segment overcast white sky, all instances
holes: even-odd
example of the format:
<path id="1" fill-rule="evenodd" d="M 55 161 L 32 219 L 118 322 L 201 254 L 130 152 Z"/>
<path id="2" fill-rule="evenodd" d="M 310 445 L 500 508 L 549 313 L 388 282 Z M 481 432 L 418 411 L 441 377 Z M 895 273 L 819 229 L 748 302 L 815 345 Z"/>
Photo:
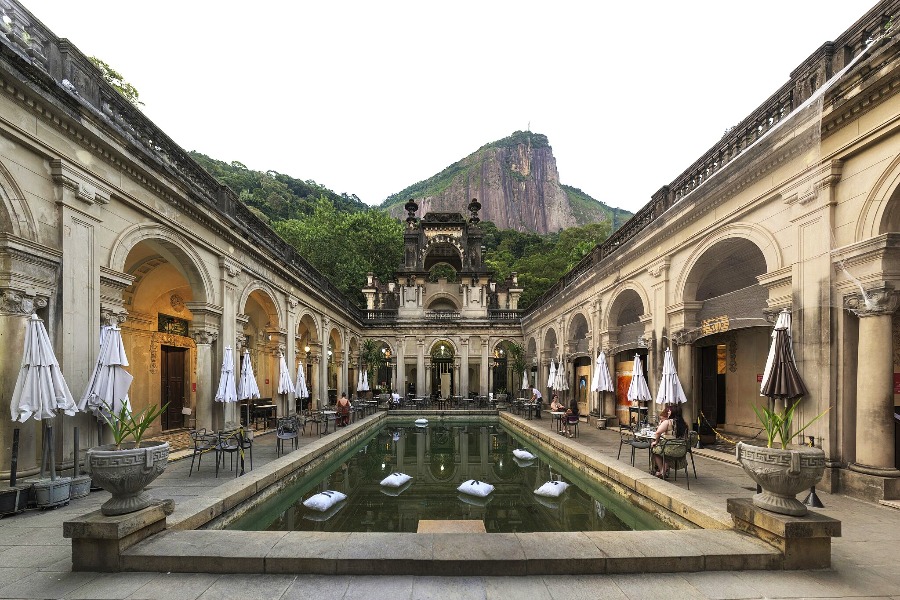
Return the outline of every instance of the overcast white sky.
<path id="1" fill-rule="evenodd" d="M 357 196 L 370 204 L 434 174 L 483 145 L 527 127 L 550 138 L 561 180 L 611 205 L 635 211 L 715 143 L 727 127 L 734 125 L 787 81 L 790 72 L 822 44 L 837 37 L 875 4 L 872 0 L 646 1 L 617 2 L 494 0 L 444 2 L 344 1 L 217 1 L 23 0 L 26 7 L 58 36 L 68 38 L 86 54 L 100 57 L 122 73 L 140 92 L 145 114 L 186 150 L 196 150 L 225 161 L 239 160 L 254 170 L 274 170 Z"/>

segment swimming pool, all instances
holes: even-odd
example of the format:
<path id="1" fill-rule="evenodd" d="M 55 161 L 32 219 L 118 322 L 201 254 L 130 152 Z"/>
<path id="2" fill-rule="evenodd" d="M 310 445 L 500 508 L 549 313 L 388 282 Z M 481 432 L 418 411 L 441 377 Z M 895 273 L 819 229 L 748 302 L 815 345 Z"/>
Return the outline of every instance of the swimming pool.
<path id="1" fill-rule="evenodd" d="M 670 528 L 653 515 L 627 502 L 597 479 L 586 476 L 502 426 L 496 418 L 464 421 L 434 418 L 426 427 L 396 423 L 386 424 L 353 446 L 336 454 L 313 471 L 228 525 L 229 529 L 266 531 L 379 532 L 417 532 L 419 520 L 482 520 L 487 533 L 654 530 Z M 347 499 L 324 511 L 306 508 L 302 501 L 326 489 L 346 493 Z M 470 478 L 495 485 L 495 490 L 484 499 L 457 492 L 457 486 Z M 559 497 L 542 497 L 533 492 L 549 481 L 561 481 L 570 485 Z M 398 489 L 378 485 L 383 478 L 397 471 L 413 476 L 411 481 Z M 514 449 L 527 449 L 536 458 L 523 461 L 513 455 Z"/>

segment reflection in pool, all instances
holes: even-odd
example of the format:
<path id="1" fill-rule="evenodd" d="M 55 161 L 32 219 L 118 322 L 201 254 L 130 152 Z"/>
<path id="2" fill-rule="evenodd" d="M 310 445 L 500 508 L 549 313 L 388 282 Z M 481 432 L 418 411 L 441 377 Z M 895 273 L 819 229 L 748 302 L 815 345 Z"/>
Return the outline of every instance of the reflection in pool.
<path id="1" fill-rule="evenodd" d="M 416 532 L 419 519 L 483 520 L 487 532 L 593 531 L 664 529 L 668 527 L 594 480 L 587 479 L 575 471 L 559 467 L 538 448 L 526 444 L 496 422 L 448 422 L 441 424 L 433 422 L 426 427 L 389 425 L 343 455 L 337 456 L 326 466 L 256 508 L 229 527 L 235 530 L 296 530 L 342 532 Z M 338 490 L 349 498 L 321 513 L 303 506 L 302 501 L 323 490 Z M 495 485 L 494 492 L 482 499 L 457 492 L 458 485 L 472 478 Z M 558 498 L 540 497 L 533 492 L 550 480 L 562 480 L 571 484 Z M 394 472 L 406 473 L 414 479 L 398 488 L 380 487 L 381 479 Z M 531 461 L 512 456 L 515 448 L 525 448 L 537 456 Z"/>

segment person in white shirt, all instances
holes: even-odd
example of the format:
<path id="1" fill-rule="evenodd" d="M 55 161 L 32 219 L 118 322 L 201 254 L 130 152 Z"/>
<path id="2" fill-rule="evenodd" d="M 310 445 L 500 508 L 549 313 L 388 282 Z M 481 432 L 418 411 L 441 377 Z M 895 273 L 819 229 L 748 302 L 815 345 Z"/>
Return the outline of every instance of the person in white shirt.
<path id="1" fill-rule="evenodd" d="M 541 419 L 541 415 L 542 395 L 540 391 L 536 388 L 532 388 L 533 396 L 532 394 L 531 402 L 536 403 L 535 408 L 535 419 Z"/>

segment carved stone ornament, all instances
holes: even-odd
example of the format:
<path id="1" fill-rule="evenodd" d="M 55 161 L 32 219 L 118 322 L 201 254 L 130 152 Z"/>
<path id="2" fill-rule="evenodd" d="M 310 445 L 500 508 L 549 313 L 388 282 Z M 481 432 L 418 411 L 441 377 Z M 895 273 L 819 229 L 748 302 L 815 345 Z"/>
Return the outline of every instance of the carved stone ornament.
<path id="1" fill-rule="evenodd" d="M 215 342 L 218 338 L 219 332 L 212 329 L 196 329 L 191 334 L 197 345 L 209 345 Z"/>
<path id="2" fill-rule="evenodd" d="M 696 337 L 696 330 L 682 329 L 671 333 L 671 339 L 674 345 L 688 345 L 693 343 Z"/>
<path id="3" fill-rule="evenodd" d="M 890 284 L 886 283 L 880 286 L 849 295 L 845 297 L 845 307 L 855 314 L 859 318 L 874 316 L 889 315 L 895 312 L 900 304 L 900 295 Z"/>
<path id="4" fill-rule="evenodd" d="M 170 297 L 170 305 L 173 310 L 177 313 L 183 312 L 185 305 L 184 299 L 178 294 L 172 294 Z"/>
<path id="5" fill-rule="evenodd" d="M 288 296 L 287 300 L 289 306 L 292 310 L 296 308 L 299 304 L 299 299 L 296 298 L 292 296 Z"/>
<path id="6" fill-rule="evenodd" d="M 123 309 L 119 310 L 116 310 L 108 308 L 101 308 L 100 315 L 102 325 L 106 325 L 119 326 L 126 322 L 129 313 Z"/>
<path id="7" fill-rule="evenodd" d="M 43 308 L 47 306 L 47 300 L 41 297 L 31 296 L 21 292 L 9 289 L 0 290 L 0 315 L 21 315 L 26 316 L 30 315 L 37 309 Z"/>

